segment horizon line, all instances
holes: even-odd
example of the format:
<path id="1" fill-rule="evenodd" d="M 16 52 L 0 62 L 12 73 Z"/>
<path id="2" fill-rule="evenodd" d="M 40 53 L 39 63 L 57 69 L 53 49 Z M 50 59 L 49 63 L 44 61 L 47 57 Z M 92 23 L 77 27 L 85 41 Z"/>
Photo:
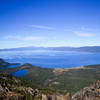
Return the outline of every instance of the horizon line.
<path id="1" fill-rule="evenodd" d="M 64 47 L 75 48 L 88 47 L 100 47 L 99 45 L 95 46 L 95 45 L 91 46 L 76 46 L 78 47 L 74 46 L 23 46 L 25 47 L 21 46 L 23 47 L 18 47 L 6 48 L 0 48 L 0 50 L 7 49 L 12 49 L 25 48 L 31 47 L 38 48 L 51 48 Z"/>

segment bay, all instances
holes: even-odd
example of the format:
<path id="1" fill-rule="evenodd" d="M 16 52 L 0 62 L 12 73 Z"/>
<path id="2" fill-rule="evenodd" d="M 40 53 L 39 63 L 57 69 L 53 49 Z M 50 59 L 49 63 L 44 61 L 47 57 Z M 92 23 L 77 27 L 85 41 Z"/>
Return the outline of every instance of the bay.
<path id="1" fill-rule="evenodd" d="M 65 51 L 58 51 L 42 50 L 26 50 L 24 51 L 4 51 L 0 52 L 0 58 L 2 58 L 7 61 L 13 63 L 21 63 L 19 64 L 29 63 L 33 65 L 34 65 L 47 68 L 66 68 L 77 67 L 86 65 L 99 64 L 100 64 L 100 53 L 95 53 L 85 52 L 81 52 Z M 10 66 L 13 67 L 15 66 Z"/>

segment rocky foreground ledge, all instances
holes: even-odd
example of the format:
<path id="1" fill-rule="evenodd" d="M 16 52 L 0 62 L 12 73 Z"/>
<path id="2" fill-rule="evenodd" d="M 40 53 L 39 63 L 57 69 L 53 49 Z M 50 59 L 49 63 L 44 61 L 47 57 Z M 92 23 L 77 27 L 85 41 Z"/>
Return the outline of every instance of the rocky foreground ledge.
<path id="1" fill-rule="evenodd" d="M 76 93 L 72 96 L 72 100 L 100 100 L 100 80 L 97 81 L 93 84 L 88 87 L 86 87 Z"/>
<path id="2" fill-rule="evenodd" d="M 51 92 L 53 93 L 48 92 L 48 90 L 46 90 L 44 91 L 39 88 L 38 88 L 34 86 L 34 87 L 28 84 L 23 81 L 18 79 L 15 77 L 7 75 L 1 74 L 0 75 L 0 100 L 100 100 L 100 80 L 99 80 L 93 84 L 88 87 L 86 87 L 76 93 L 75 93 L 72 97 L 70 93 L 67 93 L 64 95 L 60 93 L 56 92 L 57 93 Z"/>

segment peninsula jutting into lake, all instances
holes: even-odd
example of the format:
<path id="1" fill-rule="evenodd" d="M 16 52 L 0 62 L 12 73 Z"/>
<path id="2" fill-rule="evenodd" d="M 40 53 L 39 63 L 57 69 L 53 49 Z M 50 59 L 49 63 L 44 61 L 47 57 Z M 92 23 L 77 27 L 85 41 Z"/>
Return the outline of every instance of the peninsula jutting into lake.
<path id="1" fill-rule="evenodd" d="M 39 66 L 45 68 L 65 68 L 78 67 L 86 65 L 99 64 L 100 62 L 100 51 L 99 49 L 100 47 L 98 46 L 91 47 L 93 46 L 89 47 L 82 47 L 78 48 L 72 47 L 50 47 L 46 48 L 42 47 L 27 47 L 19 48 L 5 49 L 1 49 L 0 52 L 0 57 L 4 59 L 9 62 L 24 64 L 25 63 L 29 63 L 33 65 Z M 16 66 L 12 66 L 10 67 L 14 67 Z"/>

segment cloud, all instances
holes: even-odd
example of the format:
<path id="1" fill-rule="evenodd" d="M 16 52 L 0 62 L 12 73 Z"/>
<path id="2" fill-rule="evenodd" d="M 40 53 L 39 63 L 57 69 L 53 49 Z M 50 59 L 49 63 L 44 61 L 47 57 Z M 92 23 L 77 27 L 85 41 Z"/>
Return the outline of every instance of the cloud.
<path id="1" fill-rule="evenodd" d="M 94 28 L 96 29 L 85 27 L 81 27 L 80 29 L 83 31 L 91 31 L 89 32 L 93 31 L 96 32 L 100 32 L 100 29 Z"/>
<path id="2" fill-rule="evenodd" d="M 86 27 L 81 27 L 81 30 L 88 31 L 93 31 L 93 29 Z"/>
<path id="3" fill-rule="evenodd" d="M 55 28 L 47 26 L 37 25 L 28 25 L 29 27 L 41 29 L 54 30 Z"/>
<path id="4" fill-rule="evenodd" d="M 16 36 L 12 35 L 10 35 L 3 38 L 6 40 L 20 40 L 27 41 L 38 40 L 42 40 L 43 38 L 44 37 L 36 36 L 26 36 L 14 35 Z"/>
<path id="5" fill-rule="evenodd" d="M 39 40 L 43 39 L 43 37 L 33 36 L 27 36 L 29 37 L 24 37 L 23 40 L 28 40 L 26 41 L 31 40 Z"/>
<path id="6" fill-rule="evenodd" d="M 77 31 L 73 31 L 77 36 L 84 37 L 90 37 L 94 36 L 94 34 L 87 32 Z"/>
<path id="7" fill-rule="evenodd" d="M 95 35 L 96 34 L 91 33 L 90 29 L 91 30 L 92 29 L 82 27 L 81 30 L 75 31 L 76 30 L 67 29 L 63 30 L 67 32 L 72 32 L 76 35 L 82 37 L 91 37 Z"/>
<path id="8" fill-rule="evenodd" d="M 9 36 L 5 36 L 4 39 L 8 40 L 9 39 L 18 39 L 22 38 L 18 35 L 12 36 L 14 35 L 7 35 Z"/>

